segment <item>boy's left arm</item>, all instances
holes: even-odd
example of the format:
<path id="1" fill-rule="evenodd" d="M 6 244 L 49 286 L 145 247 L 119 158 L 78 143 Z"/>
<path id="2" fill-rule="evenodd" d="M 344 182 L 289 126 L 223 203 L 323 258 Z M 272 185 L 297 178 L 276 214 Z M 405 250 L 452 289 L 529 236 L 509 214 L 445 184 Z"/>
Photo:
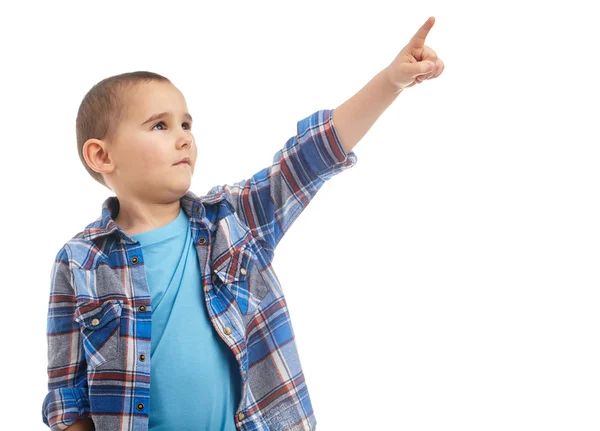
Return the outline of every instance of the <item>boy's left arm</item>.
<path id="1" fill-rule="evenodd" d="M 226 200 L 230 203 L 245 225 L 249 227 L 252 235 L 261 239 L 265 247 L 273 251 L 293 223 L 312 200 L 324 183 L 334 176 L 356 164 L 357 158 L 354 152 L 345 153 L 333 126 L 330 108 L 316 112 L 297 122 L 297 134 L 288 139 L 283 147 L 276 152 L 270 165 L 246 179 L 234 183 L 215 186 L 210 190 L 209 194 L 224 192 Z M 234 234 L 233 230 L 240 229 L 236 223 L 224 223 L 229 230 L 228 237 L 233 238 L 239 237 L 240 233 Z"/>
<path id="2" fill-rule="evenodd" d="M 389 66 L 380 72 L 365 86 L 357 93 L 333 111 L 333 123 L 346 153 L 350 152 L 354 147 L 370 129 L 375 122 L 405 88 L 411 87 L 426 80 L 436 78 L 443 72 L 444 64 L 434 51 L 424 44 L 427 35 L 435 22 L 435 17 L 430 17 L 417 32 Z"/>
<path id="3" fill-rule="evenodd" d="M 353 97 L 334 110 L 323 110 L 315 112 L 297 123 L 297 134 L 288 140 L 282 149 L 276 153 L 270 166 L 256 173 L 250 179 L 213 187 L 209 193 L 225 192 L 227 199 L 255 236 L 262 238 L 272 251 L 296 219 L 314 197 L 325 182 L 341 172 L 355 165 L 357 158 L 352 149 L 402 90 L 424 80 L 437 77 L 443 69 L 443 64 L 431 50 L 423 44 L 426 35 L 433 24 L 431 17 L 391 64 L 381 72 Z M 430 62 L 437 66 L 428 69 Z"/>

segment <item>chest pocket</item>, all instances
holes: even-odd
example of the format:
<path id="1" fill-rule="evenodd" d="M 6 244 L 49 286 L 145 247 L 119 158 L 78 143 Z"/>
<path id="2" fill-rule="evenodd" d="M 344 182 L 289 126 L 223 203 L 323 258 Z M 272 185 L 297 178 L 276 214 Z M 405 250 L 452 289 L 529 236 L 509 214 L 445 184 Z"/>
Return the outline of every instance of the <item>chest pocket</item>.
<path id="1" fill-rule="evenodd" d="M 265 282 L 258 266 L 258 257 L 248 244 L 247 244 L 238 249 L 233 249 L 226 258 L 213 267 L 214 279 L 218 288 L 226 289 L 225 296 L 231 295 L 237 303 L 242 314 L 247 315 L 255 312 L 259 304 L 269 291 L 268 285 Z"/>
<path id="2" fill-rule="evenodd" d="M 82 340 L 86 358 L 89 367 L 94 368 L 116 358 L 119 352 L 120 338 L 120 321 L 123 305 L 123 301 L 119 300 L 108 300 L 102 303 L 94 302 L 86 302 L 78 304 L 75 315 L 75 320 L 79 323 L 82 336 Z"/>

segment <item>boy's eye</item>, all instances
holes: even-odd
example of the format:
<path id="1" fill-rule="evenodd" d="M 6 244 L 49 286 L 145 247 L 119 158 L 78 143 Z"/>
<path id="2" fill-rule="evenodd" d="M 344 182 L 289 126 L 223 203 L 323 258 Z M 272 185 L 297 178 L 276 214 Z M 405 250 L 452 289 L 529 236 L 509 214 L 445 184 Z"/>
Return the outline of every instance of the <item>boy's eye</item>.
<path id="1" fill-rule="evenodd" d="M 165 126 L 167 125 L 163 122 L 165 121 L 160 121 L 154 125 L 152 129 L 159 125 Z M 182 124 L 187 126 L 188 130 L 191 128 L 190 124 L 187 122 L 182 123 Z M 158 129 L 161 130 L 163 129 Z"/>
<path id="2" fill-rule="evenodd" d="M 163 125 L 164 127 L 164 121 L 163 123 L 162 121 L 154 125 L 152 129 L 153 129 L 157 126 L 159 125 Z"/>

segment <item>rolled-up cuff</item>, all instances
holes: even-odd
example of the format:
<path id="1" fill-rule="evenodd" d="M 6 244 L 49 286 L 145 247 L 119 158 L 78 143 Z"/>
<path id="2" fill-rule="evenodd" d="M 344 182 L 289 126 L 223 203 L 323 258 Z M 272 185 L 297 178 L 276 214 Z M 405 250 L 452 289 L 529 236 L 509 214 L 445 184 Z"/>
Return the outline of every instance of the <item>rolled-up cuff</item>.
<path id="1" fill-rule="evenodd" d="M 320 178 L 325 181 L 347 169 L 353 167 L 357 162 L 357 155 L 352 151 L 346 153 L 333 123 L 333 109 L 326 109 L 315 112 L 307 117 L 297 122 L 298 135 L 299 141 L 302 146 L 303 159 L 308 167 Z"/>
<path id="2" fill-rule="evenodd" d="M 59 388 L 49 391 L 44 400 L 42 409 L 43 421 L 49 427 L 51 431 L 62 431 L 79 419 L 90 416 L 89 400 L 87 392 L 83 389 L 78 387 L 66 387 L 64 388 Z"/>

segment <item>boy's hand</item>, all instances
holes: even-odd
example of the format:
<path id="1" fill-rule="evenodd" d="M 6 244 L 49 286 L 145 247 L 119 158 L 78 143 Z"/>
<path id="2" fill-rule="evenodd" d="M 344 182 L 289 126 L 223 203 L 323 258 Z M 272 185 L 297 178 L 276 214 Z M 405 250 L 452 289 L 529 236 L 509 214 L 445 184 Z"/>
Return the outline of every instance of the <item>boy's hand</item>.
<path id="1" fill-rule="evenodd" d="M 75 422 L 66 428 L 65 431 L 95 431 L 95 426 L 90 416 L 85 418 L 79 419 Z"/>
<path id="2" fill-rule="evenodd" d="M 422 27 L 421 27 L 406 46 L 402 50 L 395 59 L 385 70 L 390 82 L 400 90 L 411 87 L 426 80 L 436 78 L 441 74 L 444 68 L 444 64 L 432 49 L 424 45 L 425 39 L 433 25 L 435 21 L 435 17 L 429 17 Z"/>

